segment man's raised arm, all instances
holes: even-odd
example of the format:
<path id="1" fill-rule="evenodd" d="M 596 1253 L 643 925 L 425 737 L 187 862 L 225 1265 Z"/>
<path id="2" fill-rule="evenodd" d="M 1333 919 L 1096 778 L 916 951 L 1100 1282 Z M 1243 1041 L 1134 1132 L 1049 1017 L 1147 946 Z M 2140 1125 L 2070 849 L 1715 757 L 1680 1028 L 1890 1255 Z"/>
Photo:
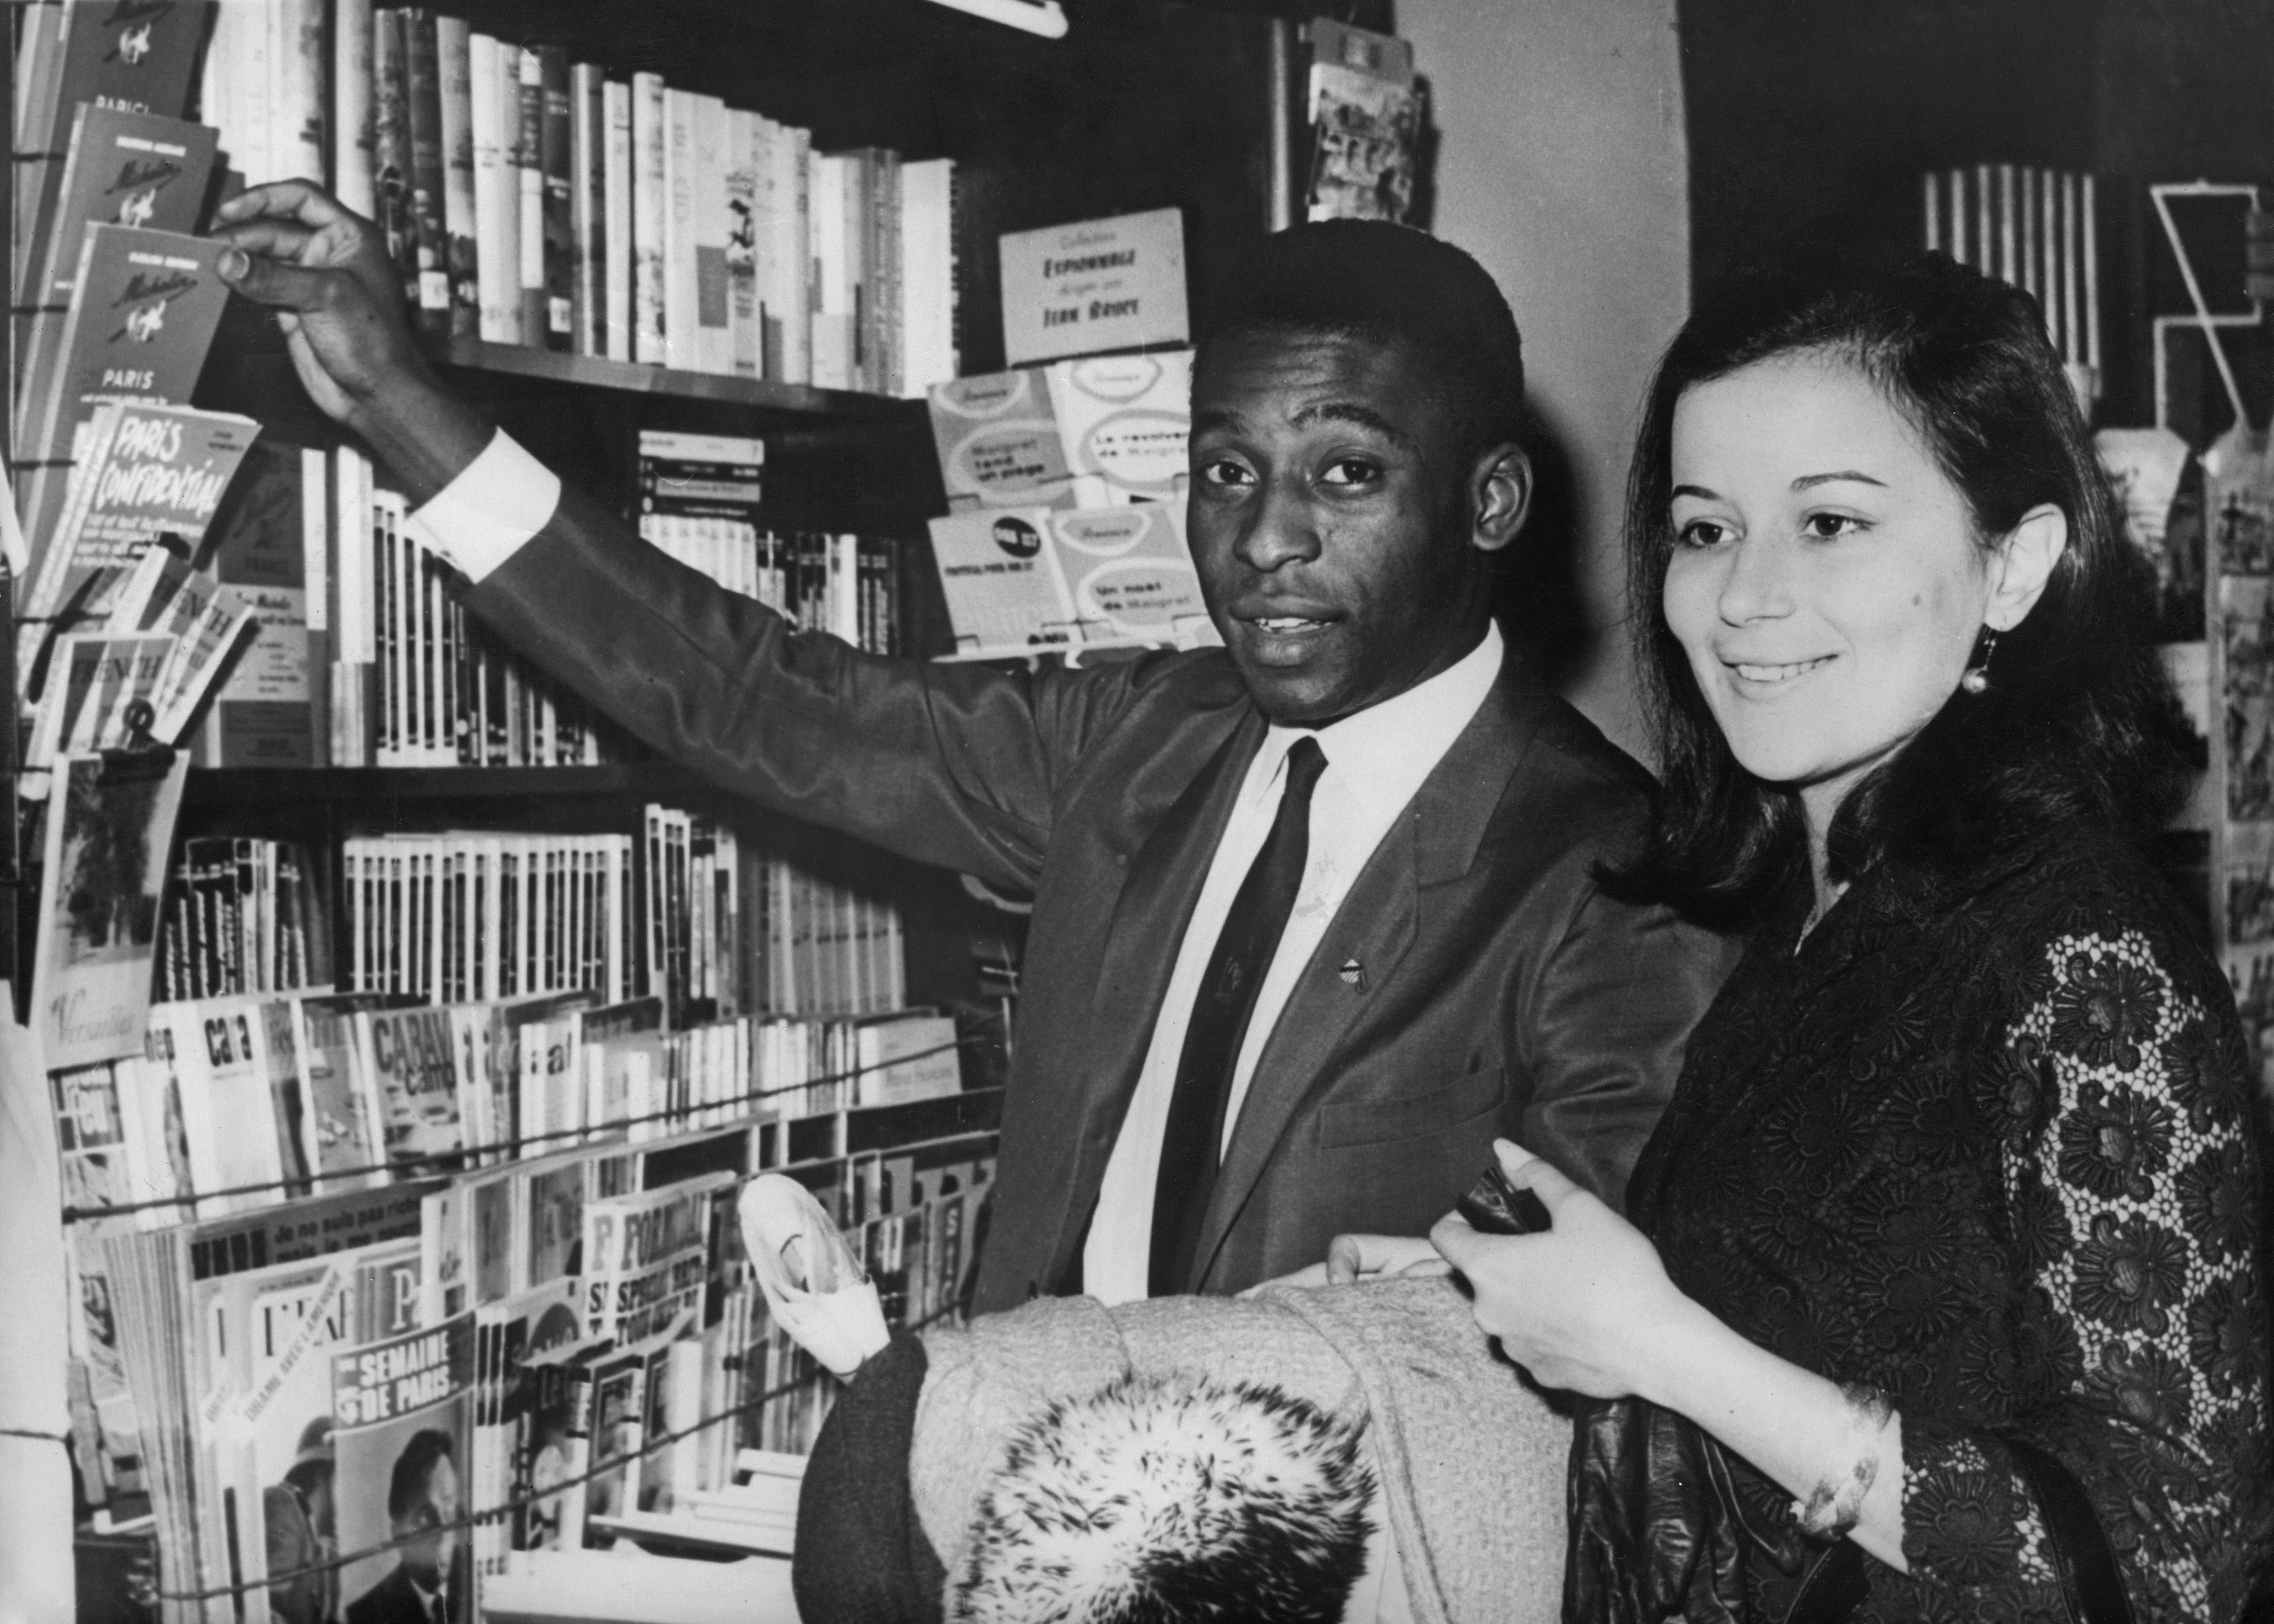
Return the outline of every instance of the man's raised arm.
<path id="1" fill-rule="evenodd" d="M 377 228 L 305 182 L 252 188 L 219 210 L 215 235 L 230 245 L 219 271 L 234 290 L 275 311 L 300 380 L 317 406 L 362 440 L 410 500 L 448 562 L 473 583 L 466 605 L 557 677 L 652 746 L 757 802 L 861 836 L 900 853 L 1025 890 L 1035 884 L 1050 823 L 1050 788 L 1108 703 L 972 668 L 939 668 L 862 655 L 832 638 L 798 635 L 769 609 L 725 590 L 637 539 L 617 517 L 563 484 L 448 387 L 419 350 L 403 310 L 400 282 Z"/>

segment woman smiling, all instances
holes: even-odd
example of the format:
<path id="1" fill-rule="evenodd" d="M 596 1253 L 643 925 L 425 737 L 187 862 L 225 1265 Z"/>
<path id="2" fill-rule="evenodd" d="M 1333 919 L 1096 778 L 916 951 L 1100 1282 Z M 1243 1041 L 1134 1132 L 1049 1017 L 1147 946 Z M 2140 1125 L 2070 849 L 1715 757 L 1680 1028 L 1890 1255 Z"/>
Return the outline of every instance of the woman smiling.
<path id="1" fill-rule="evenodd" d="M 2268 1380 L 2255 1093 L 2227 984 L 2141 847 L 2185 784 L 2183 725 L 2133 613 L 2142 595 L 2074 404 L 2027 297 L 1937 259 L 1866 283 L 1757 286 L 1698 315 L 1671 347 L 1653 389 L 1630 493 L 1635 601 L 1653 607 L 1645 665 L 1657 705 L 1665 789 L 1649 851 L 1618 887 L 1751 932 L 1749 953 L 1693 1036 L 1680 1086 L 1630 1186 L 1627 1221 L 1511 1146 L 1505 1166 L 1553 1214 L 1547 1234 L 1485 1237 L 1452 1216 L 1432 1237 L 1474 1289 L 1477 1320 L 1542 1381 L 1593 1396 L 1575 1451 L 1567 1615 L 1580 1618 L 2233 1618 L 2269 1545 Z"/>

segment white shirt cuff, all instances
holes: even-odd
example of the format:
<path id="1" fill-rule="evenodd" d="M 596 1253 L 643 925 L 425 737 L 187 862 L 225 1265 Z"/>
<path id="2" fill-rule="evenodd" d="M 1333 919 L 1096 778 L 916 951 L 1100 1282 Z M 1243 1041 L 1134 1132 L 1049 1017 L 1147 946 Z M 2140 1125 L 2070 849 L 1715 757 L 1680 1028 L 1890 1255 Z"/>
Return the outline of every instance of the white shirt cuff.
<path id="1" fill-rule="evenodd" d="M 558 507 L 561 488 L 559 477 L 501 431 L 496 431 L 488 445 L 450 484 L 410 516 L 410 523 L 423 531 L 432 548 L 470 581 L 478 583 L 498 568 L 550 521 Z"/>

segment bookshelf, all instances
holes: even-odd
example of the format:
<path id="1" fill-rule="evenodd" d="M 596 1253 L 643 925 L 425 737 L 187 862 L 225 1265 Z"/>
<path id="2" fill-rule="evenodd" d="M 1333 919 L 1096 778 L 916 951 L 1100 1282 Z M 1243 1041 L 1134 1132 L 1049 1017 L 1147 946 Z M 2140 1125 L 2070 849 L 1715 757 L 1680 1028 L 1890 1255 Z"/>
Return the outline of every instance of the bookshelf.
<path id="1" fill-rule="evenodd" d="M 960 372 L 990 372 L 1003 364 L 991 243 L 998 233 L 1165 207 L 1182 210 L 1196 318 L 1213 277 L 1253 240 L 1289 219 L 1294 179 L 1306 160 L 1290 124 L 1305 6 L 1103 0 L 1081 7 L 1071 41 L 1043 42 L 916 0 L 849 0 L 827 7 L 719 0 L 595 0 L 575 6 L 446 0 L 438 9 L 503 41 L 554 43 L 619 75 L 642 71 L 813 130 L 816 150 L 889 147 L 910 160 L 953 159 L 965 183 Z M 826 883 L 889 901 L 902 926 L 907 1001 L 954 1014 L 961 1091 L 871 1105 L 844 1095 L 825 1109 L 741 1107 L 737 1124 L 716 1124 L 717 1105 L 689 1106 L 701 1127 L 659 1140 L 594 1119 L 596 1139 L 516 1146 L 538 1167 L 564 1142 L 592 1169 L 588 1199 L 613 1199 L 774 1167 L 806 1182 L 866 1228 L 872 1270 L 931 1281 L 979 1232 L 978 1206 L 998 1123 L 1020 921 L 957 882 L 788 818 L 760 814 L 684 768 L 637 757 L 583 766 L 197 767 L 188 773 L 175 835 L 177 863 L 187 841 L 297 842 L 330 907 L 336 964 L 346 965 L 345 841 L 463 831 L 640 838 L 644 808 L 656 803 L 703 817 Z M 948 507 L 922 401 L 433 334 L 427 354 L 463 394 L 563 476 L 634 516 L 642 431 L 757 437 L 765 443 L 761 527 L 882 536 L 896 549 L 900 649 L 922 658 L 953 648 L 923 526 Z M 550 1570 L 496 1575 L 493 1618 L 694 1618 L 719 1605 L 745 1619 L 782 1576 L 746 1561 L 722 1591 L 723 1564 L 648 1553 L 700 1545 L 636 1512 L 615 1521 L 616 1551 L 560 1551 Z M 230 302 L 188 403 L 256 418 L 267 442 L 335 457 L 345 442 L 302 394 L 275 325 L 262 311 Z M 150 1544 L 106 1528 L 82 1543 L 83 1593 L 118 1597 Z M 227 1610 L 226 1600 L 185 1598 L 208 1571 L 157 1574 L 169 1624 Z M 767 1408 L 770 1437 L 809 1439 L 818 1410 Z M 498 1504 L 495 1483 L 469 1485 L 470 1505 Z M 1387 7 L 1358 6 L 1349 20 L 1386 25 Z M 897 1262 L 902 1244 L 930 1246 L 922 1264 Z M 816 1384 L 789 1364 L 761 1374 Z M 328 17 L 341 0 L 303 0 Z"/>

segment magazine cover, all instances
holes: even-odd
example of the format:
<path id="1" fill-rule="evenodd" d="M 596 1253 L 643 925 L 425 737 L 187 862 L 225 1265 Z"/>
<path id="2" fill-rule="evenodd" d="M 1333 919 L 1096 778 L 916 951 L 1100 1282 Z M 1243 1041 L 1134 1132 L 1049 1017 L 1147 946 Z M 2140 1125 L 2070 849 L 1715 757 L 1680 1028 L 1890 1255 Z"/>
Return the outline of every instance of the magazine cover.
<path id="1" fill-rule="evenodd" d="M 75 756 L 61 760 L 49 801 L 33 996 L 33 1017 L 47 1067 L 58 1069 L 131 1056 L 140 1051 L 147 1011 L 164 869 L 185 775 L 186 757 L 175 751 L 129 756 Z"/>
<path id="2" fill-rule="evenodd" d="M 1341 218 L 1375 219 L 1404 224 L 1412 211 L 1421 122 L 1421 97 L 1419 88 L 1335 62 L 1319 61 L 1311 69 L 1311 117 L 1314 146 L 1307 201 L 1307 219 L 1313 222 Z"/>
<path id="3" fill-rule="evenodd" d="M 418 1244 L 400 1240 L 358 1248 L 315 1262 L 287 1264 L 207 1283 L 221 1353 L 218 1405 L 209 1422 L 218 1466 L 234 1470 L 226 1488 L 240 1549 L 235 1568 L 246 1582 L 268 1581 L 265 1599 L 269 1617 L 278 1624 L 335 1624 L 340 1616 L 337 1571 L 302 1572 L 338 1554 L 331 1358 L 340 1350 L 378 1337 L 417 1329 Z"/>
<path id="4" fill-rule="evenodd" d="M 585 1329 L 589 1335 L 608 1337 L 622 1347 L 642 1342 L 669 1331 L 683 1315 L 698 1316 L 704 1302 L 713 1190 L 733 1179 L 723 1173 L 636 1194 L 591 1201 L 584 1211 L 584 1267 Z"/>
<path id="5" fill-rule="evenodd" d="M 2229 575 L 2219 580 L 2226 755 L 2227 818 L 2240 823 L 2274 817 L 2274 596 L 2266 575 Z"/>
<path id="6" fill-rule="evenodd" d="M 399 1541 L 392 1549 L 350 1563 L 339 1570 L 342 1617 L 347 1624 L 471 1624 L 474 1614 L 470 1539 L 458 1520 L 473 1507 L 466 1492 L 473 1364 L 473 1321 L 471 1314 L 336 1354 L 331 1362 L 337 1539 L 343 1553 Z"/>
<path id="7" fill-rule="evenodd" d="M 576 1549 L 582 1545 L 588 1485 L 562 1485 L 583 1473 L 590 1463 L 594 1364 L 610 1347 L 604 1340 L 583 1338 L 573 1301 L 531 1297 L 532 1312 L 524 1320 L 527 1341 L 507 1359 L 511 1379 L 506 1402 L 516 1445 L 512 1467 L 515 1500 L 526 1501 L 516 1516 L 511 1542 L 514 1550 Z"/>
<path id="8" fill-rule="evenodd" d="M 462 1148 L 462 1132 L 448 1020 L 443 1009 L 429 1006 L 357 1014 L 358 1044 L 377 1103 L 386 1160 L 403 1167 L 455 1158 Z"/>

